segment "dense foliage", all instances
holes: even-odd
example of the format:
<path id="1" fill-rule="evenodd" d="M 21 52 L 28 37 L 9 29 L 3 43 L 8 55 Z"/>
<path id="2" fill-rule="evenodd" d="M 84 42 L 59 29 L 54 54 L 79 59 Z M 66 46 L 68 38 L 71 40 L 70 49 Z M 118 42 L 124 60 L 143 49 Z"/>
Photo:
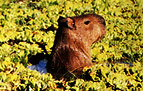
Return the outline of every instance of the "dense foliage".
<path id="1" fill-rule="evenodd" d="M 57 89 L 64 90 L 106 90 L 138 90 L 143 91 L 143 28 L 143 0 L 0 0 L 0 90 L 30 90 L 34 91 L 41 90 Z M 75 16 L 90 13 L 95 13 L 101 15 L 105 18 L 107 27 L 107 32 L 104 38 L 100 41 L 92 46 L 92 57 L 95 62 L 95 65 L 89 68 L 84 68 L 83 72 L 84 71 L 82 79 L 77 79 L 68 81 L 64 81 L 58 80 L 53 79 L 52 75 L 48 73 L 46 74 L 41 74 L 38 72 L 27 69 L 27 66 L 31 64 L 28 62 L 31 57 L 39 53 L 42 53 L 50 55 L 53 44 L 54 39 L 56 30 L 58 28 L 57 19 L 61 16 L 67 17 L 70 16 Z M 41 46 L 41 45 L 45 47 L 46 51 Z"/>

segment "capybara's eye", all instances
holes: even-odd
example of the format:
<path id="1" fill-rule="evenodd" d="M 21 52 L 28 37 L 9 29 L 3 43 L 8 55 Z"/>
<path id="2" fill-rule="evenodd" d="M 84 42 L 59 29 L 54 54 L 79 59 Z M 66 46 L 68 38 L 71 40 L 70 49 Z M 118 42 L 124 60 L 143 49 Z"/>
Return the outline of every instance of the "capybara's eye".
<path id="1" fill-rule="evenodd" d="M 84 20 L 84 24 L 88 25 L 90 22 L 89 20 L 85 21 Z"/>

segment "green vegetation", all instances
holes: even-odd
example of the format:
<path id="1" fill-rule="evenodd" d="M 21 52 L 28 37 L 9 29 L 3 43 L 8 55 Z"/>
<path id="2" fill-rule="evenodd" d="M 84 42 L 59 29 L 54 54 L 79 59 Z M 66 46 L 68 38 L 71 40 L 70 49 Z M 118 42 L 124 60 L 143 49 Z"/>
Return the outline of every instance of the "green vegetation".
<path id="1" fill-rule="evenodd" d="M 29 90 L 33 91 L 50 90 L 70 90 L 74 91 L 83 90 L 88 90 L 92 91 L 97 90 L 122 90 L 143 91 L 143 0 L 1 0 L 0 3 L 0 90 Z M 27 69 L 27 66 L 31 64 L 28 61 L 30 57 L 39 53 L 46 53 L 39 44 L 45 46 L 47 53 L 50 54 L 54 39 L 56 30 L 58 27 L 57 19 L 61 16 L 67 17 L 70 16 L 75 16 L 90 13 L 95 13 L 101 15 L 105 18 L 107 27 L 107 31 L 105 37 L 100 41 L 92 46 L 92 59 L 96 62 L 95 65 L 89 68 L 84 68 L 83 79 L 77 79 L 64 82 L 64 81 L 57 80 L 53 79 L 52 75 L 48 73 L 42 75 L 38 72 Z M 124 62 L 133 63 L 132 65 L 123 63 L 115 63 L 117 62 Z"/>

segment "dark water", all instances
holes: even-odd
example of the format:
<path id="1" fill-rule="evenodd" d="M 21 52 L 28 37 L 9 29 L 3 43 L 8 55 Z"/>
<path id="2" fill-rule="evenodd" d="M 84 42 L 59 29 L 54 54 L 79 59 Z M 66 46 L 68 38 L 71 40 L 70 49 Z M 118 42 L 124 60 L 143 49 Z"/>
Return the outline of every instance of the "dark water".
<path id="1" fill-rule="evenodd" d="M 115 63 L 124 64 L 128 64 L 129 66 L 133 66 L 133 63 L 132 62 L 128 63 L 130 62 L 117 62 Z"/>
<path id="2" fill-rule="evenodd" d="M 42 59 L 44 60 L 41 60 L 38 64 L 30 66 L 27 67 L 31 70 L 35 70 L 38 71 L 42 74 L 46 74 L 47 73 L 47 69 L 46 66 L 48 61 L 46 59 Z"/>
<path id="3" fill-rule="evenodd" d="M 42 74 L 46 74 L 47 72 L 47 67 L 46 66 L 48 61 L 46 59 L 42 59 L 44 60 L 39 61 L 39 63 L 35 65 L 29 66 L 27 67 L 31 70 L 35 70 L 38 71 Z M 129 66 L 133 66 L 133 64 L 132 63 L 124 62 L 116 62 L 118 65 L 118 63 L 121 64 L 128 64 Z M 106 65 L 109 64 L 111 63 L 106 63 Z"/>

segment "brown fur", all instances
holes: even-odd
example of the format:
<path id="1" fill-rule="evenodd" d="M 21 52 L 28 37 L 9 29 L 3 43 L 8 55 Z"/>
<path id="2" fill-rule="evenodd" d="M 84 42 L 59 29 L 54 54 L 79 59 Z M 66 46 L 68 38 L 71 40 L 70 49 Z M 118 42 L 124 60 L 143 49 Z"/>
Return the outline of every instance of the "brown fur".
<path id="1" fill-rule="evenodd" d="M 105 23 L 104 19 L 100 16 L 95 14 L 89 14 L 80 16 L 72 17 L 68 17 L 66 18 L 60 17 L 58 21 L 59 25 L 59 27 L 57 31 L 53 48 L 52 55 L 52 59 L 51 59 L 53 64 L 52 65 L 54 73 L 61 74 L 65 74 L 67 71 L 76 74 L 80 75 L 83 68 L 83 67 L 87 66 L 91 66 L 92 64 L 90 51 L 91 49 L 91 45 L 101 39 L 102 37 L 105 33 Z"/>

